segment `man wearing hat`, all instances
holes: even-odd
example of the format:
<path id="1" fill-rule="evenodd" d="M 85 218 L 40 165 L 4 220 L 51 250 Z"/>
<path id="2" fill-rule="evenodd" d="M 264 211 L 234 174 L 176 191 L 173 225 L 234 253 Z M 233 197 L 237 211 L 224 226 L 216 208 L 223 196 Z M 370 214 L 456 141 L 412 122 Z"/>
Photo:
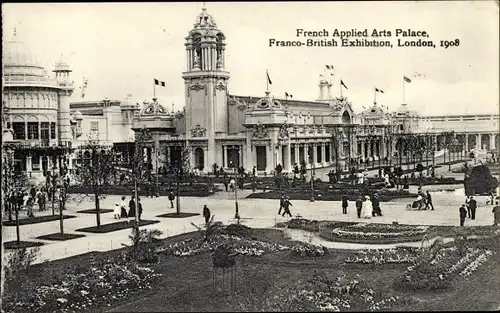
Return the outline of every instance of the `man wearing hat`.
<path id="1" fill-rule="evenodd" d="M 475 219 L 475 215 L 477 206 L 477 201 L 471 196 L 469 202 L 469 204 L 470 216 L 473 221 Z"/>
<path id="2" fill-rule="evenodd" d="M 460 226 L 464 226 L 464 222 L 467 215 L 467 210 L 465 204 L 462 204 L 460 208 L 459 207 L 460 219 Z"/>

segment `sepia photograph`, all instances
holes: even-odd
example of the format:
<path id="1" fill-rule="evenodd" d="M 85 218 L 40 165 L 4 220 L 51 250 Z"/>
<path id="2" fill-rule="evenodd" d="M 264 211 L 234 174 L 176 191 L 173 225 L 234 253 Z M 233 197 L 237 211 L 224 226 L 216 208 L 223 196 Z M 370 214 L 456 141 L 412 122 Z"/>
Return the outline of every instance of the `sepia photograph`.
<path id="1" fill-rule="evenodd" d="M 500 311 L 500 60 L 499 1 L 346 1 L 206 2 L 2 3 L 1 311 L 5 313 L 184 312 L 327 311 Z"/>

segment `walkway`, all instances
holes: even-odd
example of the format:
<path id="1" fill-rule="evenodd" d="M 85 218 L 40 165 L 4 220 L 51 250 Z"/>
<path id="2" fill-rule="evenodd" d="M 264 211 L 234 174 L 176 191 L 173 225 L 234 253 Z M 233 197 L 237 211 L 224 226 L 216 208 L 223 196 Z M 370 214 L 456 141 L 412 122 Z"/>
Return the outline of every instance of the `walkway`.
<path id="1" fill-rule="evenodd" d="M 405 207 L 413 199 L 399 199 L 381 204 L 384 216 L 370 219 L 371 223 L 391 223 L 395 220 L 401 224 L 428 225 L 459 225 L 458 208 L 464 199 L 463 190 L 454 192 L 438 192 L 433 195 L 436 211 L 407 211 Z M 105 251 L 121 248 L 123 243 L 129 243 L 128 236 L 132 230 L 124 230 L 103 234 L 90 234 L 86 233 L 86 237 L 60 242 L 43 241 L 47 243 L 40 248 L 40 257 L 38 261 L 59 259 L 94 251 Z M 143 199 L 144 214 L 142 218 L 150 220 L 160 220 L 160 223 L 143 227 L 147 229 L 158 229 L 164 232 L 164 237 L 197 230 L 190 222 L 200 225 L 204 224 L 202 215 L 183 219 L 157 218 L 156 215 L 176 211 L 170 208 L 166 197 Z M 251 227 L 268 228 L 274 227 L 277 222 L 290 220 L 277 215 L 279 200 L 261 199 L 239 199 L 239 212 L 242 218 L 242 223 Z M 361 221 L 357 218 L 354 203 L 350 203 L 347 215 L 341 214 L 341 206 L 339 201 L 319 201 L 313 202 L 296 200 L 292 202 L 291 214 L 299 214 L 305 218 L 318 220 Z M 181 211 L 201 213 L 203 205 L 207 204 L 216 220 L 226 224 L 234 221 L 235 204 L 232 193 L 221 192 L 218 196 L 204 198 L 192 197 L 186 197 L 181 200 Z M 95 204 L 91 202 L 84 204 L 70 204 L 66 214 L 73 214 L 78 217 L 64 221 L 65 232 L 74 234 L 76 229 L 95 225 L 95 215 L 89 214 L 75 213 L 79 210 L 93 208 Z M 59 232 L 59 221 L 38 224 L 21 226 L 21 240 L 34 240 L 38 236 Z M 479 205 L 476 220 L 466 220 L 466 226 L 477 225 L 491 225 L 493 218 L 490 206 L 485 206 L 485 198 L 477 197 Z M 3 241 L 16 240 L 15 227 L 2 227 Z M 101 202 L 101 208 L 113 208 L 114 203 L 120 200 L 120 196 L 109 196 Z M 101 214 L 101 224 L 116 222 L 112 213 Z"/>

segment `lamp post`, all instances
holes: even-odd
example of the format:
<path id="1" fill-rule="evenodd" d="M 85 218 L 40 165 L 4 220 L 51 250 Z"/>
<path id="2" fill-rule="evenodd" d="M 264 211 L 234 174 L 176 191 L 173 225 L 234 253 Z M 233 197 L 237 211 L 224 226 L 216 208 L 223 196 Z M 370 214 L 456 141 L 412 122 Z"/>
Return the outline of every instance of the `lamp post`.
<path id="1" fill-rule="evenodd" d="M 239 214 L 238 197 L 237 193 L 238 185 L 237 168 L 235 167 L 233 167 L 234 171 L 235 185 L 234 184 L 235 202 L 235 219 L 237 219 L 239 224 L 240 215 Z M 239 154 L 239 151 L 238 152 Z"/>

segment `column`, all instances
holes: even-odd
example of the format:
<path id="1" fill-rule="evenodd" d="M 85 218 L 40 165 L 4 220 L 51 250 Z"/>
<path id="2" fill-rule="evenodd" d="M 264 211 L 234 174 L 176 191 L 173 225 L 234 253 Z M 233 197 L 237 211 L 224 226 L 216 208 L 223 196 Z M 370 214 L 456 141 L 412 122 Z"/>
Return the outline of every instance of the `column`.
<path id="1" fill-rule="evenodd" d="M 312 148 L 313 146 L 313 164 L 316 166 L 318 164 L 317 159 L 317 143 L 313 143 Z"/>
<path id="2" fill-rule="evenodd" d="M 26 157 L 26 166 L 27 172 L 31 172 L 32 170 L 32 155 L 31 157 L 30 155 Z"/>
<path id="3" fill-rule="evenodd" d="M 291 158 L 291 144 L 289 139 L 286 149 L 286 155 L 285 159 L 286 167 L 286 171 L 290 172 L 292 171 Z"/>
<path id="4" fill-rule="evenodd" d="M 207 155 L 208 151 L 208 147 L 204 146 L 205 147 L 202 147 L 204 155 L 204 171 L 208 173 L 210 173 L 212 170 L 212 166 L 209 162 Z"/>
<path id="5" fill-rule="evenodd" d="M 266 145 L 266 170 L 265 170 L 268 175 L 273 170 L 274 170 L 273 166 L 274 152 L 274 145 L 271 144 L 273 143 L 270 143 Z"/>
<path id="6" fill-rule="evenodd" d="M 465 142 L 465 146 L 463 147 L 465 147 L 465 151 L 468 151 L 469 150 L 468 143 L 468 134 L 465 134 L 465 140 L 464 138 Z"/>
<path id="7" fill-rule="evenodd" d="M 223 160 L 222 167 L 226 168 L 228 167 L 227 152 L 227 146 L 225 145 L 223 145 Z"/>
<path id="8" fill-rule="evenodd" d="M 321 145 L 321 156 L 322 164 L 324 167 L 327 163 L 326 156 L 326 143 L 322 142 Z"/>
<path id="9" fill-rule="evenodd" d="M 307 165 L 309 161 L 308 158 L 308 145 L 306 142 L 304 145 L 304 152 L 303 150 L 304 160 L 305 164 Z"/>
<path id="10" fill-rule="evenodd" d="M 242 145 L 238 145 L 239 162 L 239 167 L 244 166 L 243 153 L 243 147 Z"/>
<path id="11" fill-rule="evenodd" d="M 491 150 L 495 149 L 495 134 L 491 134 L 489 135 L 490 137 L 490 149 L 493 149 Z"/>
<path id="12" fill-rule="evenodd" d="M 274 167 L 278 165 L 280 163 L 284 170 L 284 168 L 285 164 L 283 164 L 282 159 L 283 150 L 281 145 L 277 145 L 278 149 L 274 148 L 276 147 L 276 144 L 274 144 L 273 143 L 272 148 L 274 151 L 274 155 L 276 159 Z"/>
<path id="13" fill-rule="evenodd" d="M 364 141 L 361 141 L 362 153 L 362 157 L 363 161 L 366 161 L 367 156 L 366 155 L 367 150 L 366 143 L 367 145 L 366 141 L 362 140 Z"/>
<path id="14" fill-rule="evenodd" d="M 300 166 L 299 149 L 300 148 L 298 143 L 296 143 L 295 142 L 294 147 L 295 163 L 299 165 Z"/>
<path id="15" fill-rule="evenodd" d="M 481 134 L 477 134 L 476 137 L 476 149 L 480 149 L 478 150 L 482 149 L 481 144 Z"/>

